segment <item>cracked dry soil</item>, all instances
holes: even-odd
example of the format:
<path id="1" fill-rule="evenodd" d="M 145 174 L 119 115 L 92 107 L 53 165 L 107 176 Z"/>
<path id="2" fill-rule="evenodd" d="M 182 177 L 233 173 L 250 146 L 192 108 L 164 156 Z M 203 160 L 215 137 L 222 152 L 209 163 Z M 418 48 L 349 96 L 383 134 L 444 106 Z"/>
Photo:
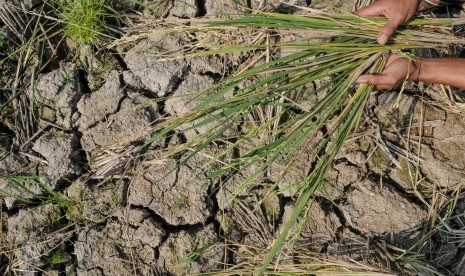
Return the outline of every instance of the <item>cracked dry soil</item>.
<path id="1" fill-rule="evenodd" d="M 118 165 L 99 174 L 93 174 L 92 167 L 100 161 L 99 152 L 114 153 L 115 158 L 129 158 L 120 156 L 114 144 L 142 145 L 151 135 L 137 135 L 149 126 L 168 116 L 184 114 L 196 104 L 175 97 L 160 101 L 164 97 L 187 95 L 200 91 L 218 82 L 231 61 L 224 57 L 206 57 L 158 62 L 154 57 L 160 51 L 182 47 L 190 39 L 183 35 L 156 35 L 149 37 L 116 54 L 122 64 L 106 72 L 100 85 L 92 85 L 88 76 L 75 63 L 63 62 L 55 69 L 40 75 L 37 84 L 28 94 L 39 107 L 39 131 L 27 145 L 17 145 L 14 140 L 6 148 L 14 146 L 15 150 L 0 162 L 1 175 L 38 175 L 43 183 L 67 200 L 58 204 L 27 204 L 14 197 L 3 198 L 0 238 L 2 250 L 10 252 L 0 257 L 0 272 L 7 273 L 6 267 L 22 275 L 188 275 L 209 272 L 251 260 L 262 253 L 272 243 L 292 212 L 296 196 L 292 181 L 305 173 L 305 166 L 316 159 L 309 150 L 308 157 L 280 186 L 282 194 L 270 196 L 266 186 L 245 192 L 238 204 L 228 205 L 236 180 L 227 186 L 207 180 L 203 166 L 208 160 L 203 156 L 197 156 L 181 167 L 175 159 L 159 160 L 153 150 L 191 139 L 202 129 L 191 130 L 180 137 L 161 139 L 126 164 L 138 163 L 137 167 Z M 351 259 L 382 267 L 393 265 L 391 260 L 383 263 L 371 253 L 371 244 L 385 243 L 406 250 L 417 243 L 428 228 L 435 194 L 421 187 L 434 187 L 448 195 L 463 185 L 465 168 L 465 116 L 428 104 L 416 93 L 404 93 L 397 108 L 391 108 L 399 95 L 395 92 L 372 93 L 362 136 L 348 141 L 336 160 L 323 188 L 309 211 L 296 247 L 346 260 Z M 426 240 L 417 252 L 445 275 L 465 275 L 465 250 L 460 242 L 451 242 L 447 234 L 437 234 Z M 163 16 L 181 18 L 212 16 L 241 11 L 242 7 L 229 0 L 188 0 L 184 1 L 168 1 Z M 418 154 L 409 162 L 398 152 L 400 166 L 395 166 L 379 144 L 379 139 Z M 0 189 L 21 197 L 36 200 L 33 196 L 4 179 L 0 179 Z M 459 221 L 465 209 L 465 202 L 460 196 L 452 212 Z M 280 168 L 270 168 L 271 172 L 265 181 L 273 182 Z M 48 194 L 41 185 L 29 187 L 36 194 Z M 405 143 L 406 137 L 420 137 L 422 143 Z M 311 1 L 287 1 L 306 6 L 317 5 Z M 275 1 L 274 6 L 298 12 Z M 424 93 L 437 93 L 434 86 Z M 249 1 L 253 9 L 259 1 Z M 343 7 L 350 10 L 353 5 L 345 3 Z M 453 227 L 464 227 L 458 221 Z"/>

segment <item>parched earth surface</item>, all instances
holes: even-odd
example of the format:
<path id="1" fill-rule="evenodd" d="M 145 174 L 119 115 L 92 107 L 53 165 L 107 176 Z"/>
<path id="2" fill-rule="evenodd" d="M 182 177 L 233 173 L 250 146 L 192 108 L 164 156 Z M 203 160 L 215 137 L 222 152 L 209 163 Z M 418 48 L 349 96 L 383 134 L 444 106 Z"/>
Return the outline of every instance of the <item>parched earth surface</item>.
<path id="1" fill-rule="evenodd" d="M 310 148 L 297 169 L 276 187 L 270 184 L 279 176 L 279 168 L 271 168 L 264 185 L 241 194 L 237 203 L 228 204 L 240 179 L 227 185 L 208 179 L 204 166 L 209 160 L 207 155 L 198 155 L 181 165 L 176 158 L 162 158 L 158 150 L 194 139 L 201 129 L 191 130 L 181 135 L 156 140 L 148 147 L 141 147 L 152 137 L 145 130 L 169 117 L 184 114 L 196 105 L 177 96 L 189 95 L 218 83 L 235 61 L 222 56 L 187 58 L 160 61 L 155 57 L 164 51 L 182 48 L 190 38 L 185 35 L 169 35 L 153 34 L 130 44 L 116 47 L 107 57 L 110 62 L 92 54 L 80 61 L 99 76 L 82 69 L 82 64 L 65 60 L 40 75 L 25 94 L 38 108 L 37 129 L 27 140 L 16 137 L 2 146 L 7 153 L 0 162 L 0 173 L 4 176 L 26 176 L 19 185 L 7 177 L 0 178 L 0 191 L 15 195 L 2 198 L 0 237 L 0 272 L 6 275 L 156 275 L 189 275 L 207 273 L 237 265 L 258 264 L 292 213 L 296 198 L 294 182 L 305 173 L 304 167 L 315 160 Z M 465 252 L 463 238 L 465 202 L 460 191 L 465 179 L 465 118 L 459 104 L 452 105 L 443 87 L 411 84 L 400 96 L 398 92 L 373 92 L 362 127 L 348 140 L 336 159 L 324 186 L 309 209 L 295 248 L 296 252 L 312 252 L 342 260 L 354 260 L 390 273 L 416 274 L 413 263 L 395 257 L 407 251 L 424 265 L 445 275 L 465 275 Z M 224 0 L 166 1 L 156 15 L 166 18 L 189 18 L 242 12 L 244 8 L 233 1 Z M 249 1 L 252 9 L 264 9 L 303 13 L 304 11 L 277 1 Z M 432 223 L 445 222 L 447 231 L 440 231 L 428 236 Z M 351 11 L 355 1 L 333 1 L 335 5 Z M 312 1 L 287 1 L 293 4 L 322 8 Z M 286 262 L 300 262 L 298 253 L 281 258 Z M 441 221 L 445 208 L 449 212 L 447 221 Z M 133 1 L 120 1 L 122 5 L 133 7 Z M 270 189 L 279 189 L 280 194 L 270 193 Z M 212 156 L 219 149 L 210 148 Z"/>

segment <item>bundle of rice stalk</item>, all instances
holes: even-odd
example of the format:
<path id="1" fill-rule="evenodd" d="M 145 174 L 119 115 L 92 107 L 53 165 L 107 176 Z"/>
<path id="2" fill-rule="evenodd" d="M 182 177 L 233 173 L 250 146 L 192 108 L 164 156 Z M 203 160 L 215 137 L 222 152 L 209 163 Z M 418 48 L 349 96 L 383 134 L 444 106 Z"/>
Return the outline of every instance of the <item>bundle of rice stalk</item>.
<path id="1" fill-rule="evenodd" d="M 237 195 L 254 183 L 274 163 L 285 164 L 276 182 L 282 181 L 302 156 L 302 149 L 311 145 L 317 159 L 307 174 L 296 184 L 298 197 L 292 216 L 273 244 L 257 274 L 263 274 L 283 247 L 295 223 L 316 192 L 323 185 L 325 176 L 346 139 L 359 124 L 372 87 L 366 84 L 356 85 L 355 80 L 363 73 L 379 74 L 382 70 L 391 51 L 410 59 L 407 51 L 418 48 L 429 48 L 440 49 L 454 43 L 465 43 L 451 34 L 452 25 L 464 23 L 456 19 L 414 19 L 404 24 L 388 45 L 378 45 L 375 39 L 381 26 L 387 21 L 382 18 L 365 19 L 351 14 L 328 14 L 309 9 L 306 16 L 267 13 L 240 15 L 237 19 L 196 22 L 193 26 L 177 27 L 184 32 L 220 35 L 236 30 L 245 29 L 267 31 L 271 36 L 297 32 L 317 38 L 316 42 L 300 40 L 270 43 L 263 45 L 209 45 L 200 39 L 184 53 L 182 57 L 223 54 L 266 49 L 270 51 L 287 51 L 287 54 L 231 76 L 211 88 L 193 95 L 189 99 L 198 103 L 190 112 L 178 117 L 173 117 L 154 126 L 150 131 L 156 131 L 153 141 L 177 131 L 187 131 L 198 128 L 207 129 L 190 141 L 172 148 L 169 155 L 184 153 L 181 164 L 205 149 L 214 142 L 224 143 L 223 151 L 212 157 L 210 178 L 220 178 L 225 181 L 246 170 L 253 170 L 233 193 Z M 315 81 L 320 81 L 321 85 L 317 88 L 306 92 L 308 97 L 321 93 L 325 96 L 310 106 L 301 100 L 293 98 L 292 93 Z M 233 138 L 224 139 L 224 133 L 237 124 L 242 126 L 242 134 L 236 133 Z M 267 117 L 248 125 L 243 122 L 262 113 L 267 109 Z M 239 148 L 241 156 L 225 161 L 225 157 Z"/>

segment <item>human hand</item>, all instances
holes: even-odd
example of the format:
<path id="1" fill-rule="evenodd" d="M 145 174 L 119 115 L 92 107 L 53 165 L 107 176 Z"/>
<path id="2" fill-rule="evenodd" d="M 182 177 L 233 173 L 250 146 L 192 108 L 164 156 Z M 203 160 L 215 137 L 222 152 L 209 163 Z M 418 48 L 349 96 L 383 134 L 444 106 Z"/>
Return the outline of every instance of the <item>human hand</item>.
<path id="1" fill-rule="evenodd" d="M 362 75 L 355 81 L 358 83 L 366 83 L 374 86 L 375 90 L 390 89 L 400 86 L 405 80 L 418 80 L 419 73 L 420 67 L 420 59 L 416 59 L 413 61 L 395 54 L 391 54 L 388 59 L 385 67 L 383 71 L 380 75 Z"/>
<path id="2" fill-rule="evenodd" d="M 370 17 L 383 16 L 387 18 L 388 22 L 383 26 L 379 32 L 377 39 L 379 44 L 385 45 L 389 39 L 394 33 L 397 28 L 403 23 L 412 18 L 417 11 L 420 4 L 420 0 L 378 0 L 373 3 L 354 12 L 357 15 L 363 17 Z"/>

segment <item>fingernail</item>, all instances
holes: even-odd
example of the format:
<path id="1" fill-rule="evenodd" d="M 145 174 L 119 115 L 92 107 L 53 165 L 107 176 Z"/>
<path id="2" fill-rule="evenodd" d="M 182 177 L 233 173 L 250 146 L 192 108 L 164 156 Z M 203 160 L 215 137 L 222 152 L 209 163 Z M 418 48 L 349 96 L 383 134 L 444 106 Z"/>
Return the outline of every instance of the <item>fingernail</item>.
<path id="1" fill-rule="evenodd" d="M 389 39 L 389 37 L 385 34 L 381 34 L 379 38 L 378 39 L 379 44 L 383 45 L 386 44 Z"/>

